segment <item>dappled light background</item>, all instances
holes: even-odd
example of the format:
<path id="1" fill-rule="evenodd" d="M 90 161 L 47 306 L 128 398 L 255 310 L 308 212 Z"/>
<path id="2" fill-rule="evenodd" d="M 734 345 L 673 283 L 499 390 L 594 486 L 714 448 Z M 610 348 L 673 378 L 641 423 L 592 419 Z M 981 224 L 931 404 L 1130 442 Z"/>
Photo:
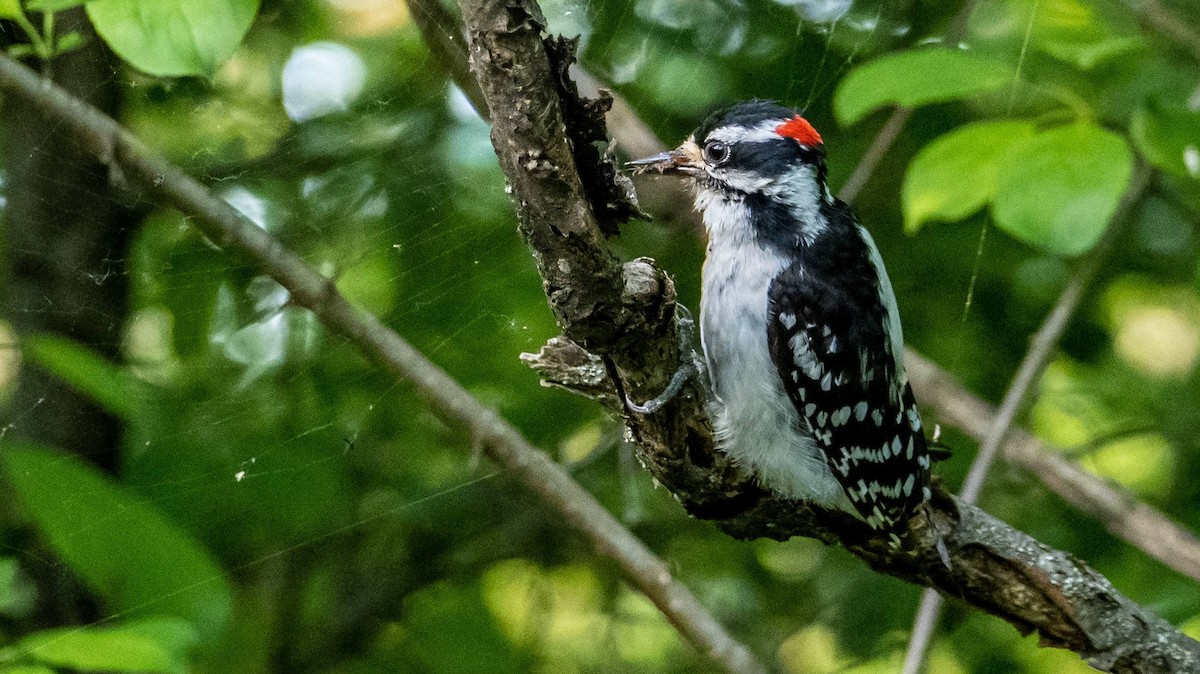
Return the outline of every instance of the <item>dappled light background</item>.
<path id="1" fill-rule="evenodd" d="M 0 488 L 0 639 L 71 624 L 113 630 L 141 619 L 171 618 L 187 672 L 695 672 L 711 666 L 687 646 L 651 604 L 474 447 L 471 436 L 434 418 L 419 396 L 289 301 L 288 292 L 244 260 L 223 252 L 168 205 L 95 186 L 89 200 L 123 209 L 125 240 L 110 241 L 104 263 L 68 270 L 61 283 L 121 294 L 117 306 L 9 299 L 0 366 L 9 485 Z M 557 334 L 528 250 L 521 241 L 484 123 L 427 48 L 404 0 L 267 0 L 242 45 L 210 78 L 153 78 L 109 57 L 91 88 L 115 86 L 115 117 L 327 275 L 357 307 L 380 317 L 553 456 L 654 550 L 737 638 L 786 673 L 895 672 L 903 654 L 919 589 L 874 573 L 844 551 L 809 540 L 739 542 L 691 518 L 638 467 L 617 420 L 589 402 L 546 387 L 517 359 Z M 1196 63 L 1149 32 L 1123 1 L 1007 0 L 977 4 L 963 43 L 1019 73 L 1010 86 L 970 99 L 921 107 L 855 203 L 890 267 L 909 343 L 986 399 L 999 400 L 1034 331 L 1064 286 L 1074 262 L 997 230 L 986 208 L 953 222 L 907 222 L 900 198 L 907 165 L 921 148 L 961 124 L 981 119 L 1092 120 L 1128 137 L 1131 117 L 1149 101 L 1178 106 L 1196 87 Z M 825 139 L 834 191 L 847 179 L 888 114 L 880 110 L 846 126 L 835 117 L 834 93 L 847 72 L 883 54 L 941 40 L 962 3 L 897 0 L 548 0 L 542 4 L 551 31 L 579 37 L 580 65 L 625 99 L 667 144 L 678 142 L 716 106 L 750 98 L 774 98 L 803 109 Z M 1046 442 L 1195 530 L 1200 527 L 1197 358 L 1200 352 L 1196 230 L 1200 158 L 1160 175 L 1119 236 L 1117 248 L 1068 332 L 1025 421 Z M 989 480 L 982 507 L 1047 543 L 1087 560 L 1130 597 L 1200 637 L 1200 595 L 1195 584 L 1118 540 L 1025 474 L 1001 464 Z M 930 656 L 931 672 L 1082 672 L 1090 670 L 1072 653 L 1044 650 L 1003 622 L 951 603 Z M 686 216 L 691 201 L 681 191 L 676 202 L 655 203 L 655 221 L 628 223 L 614 245 L 621 257 L 651 256 L 674 276 L 682 303 L 696 310 L 704 241 Z M 113 446 L 55 446 L 42 431 L 59 396 L 76 395 L 116 420 L 120 431 Z M 65 177 L 10 160 L 0 177 L 0 214 L 12 231 L 14 191 L 32 181 L 66 189 Z M 942 439 L 955 453 L 935 471 L 956 489 L 974 454 L 975 444 L 948 427 Z M 18 384 L 30 371 L 66 383 L 53 394 L 25 397 Z M 55 149 L 8 134 L 0 152 L 44 156 Z M 73 338 L 69 325 L 103 323 L 98 341 Z M 63 237 L 71 209 L 36 236 Z M 160 556 L 121 552 L 152 540 Z"/>

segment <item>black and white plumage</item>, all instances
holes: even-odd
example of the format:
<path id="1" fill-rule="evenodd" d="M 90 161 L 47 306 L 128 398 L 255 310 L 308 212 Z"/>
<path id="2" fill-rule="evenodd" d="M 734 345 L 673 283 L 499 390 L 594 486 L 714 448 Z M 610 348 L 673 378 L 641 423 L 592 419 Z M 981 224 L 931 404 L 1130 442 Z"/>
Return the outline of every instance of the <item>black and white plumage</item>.
<path id="1" fill-rule="evenodd" d="M 701 330 L 704 354 L 717 403 L 715 422 L 718 444 L 765 487 L 780 494 L 855 513 L 876 529 L 894 532 L 929 495 L 929 453 L 903 362 L 903 338 L 893 290 L 875 244 L 846 204 L 834 198 L 825 184 L 824 149 L 819 135 L 798 113 L 773 103 L 756 101 L 736 105 L 710 116 L 685 143 L 672 152 L 631 163 L 639 169 L 684 174 L 695 180 L 695 207 L 702 212 L 709 240 L 703 275 Z"/>

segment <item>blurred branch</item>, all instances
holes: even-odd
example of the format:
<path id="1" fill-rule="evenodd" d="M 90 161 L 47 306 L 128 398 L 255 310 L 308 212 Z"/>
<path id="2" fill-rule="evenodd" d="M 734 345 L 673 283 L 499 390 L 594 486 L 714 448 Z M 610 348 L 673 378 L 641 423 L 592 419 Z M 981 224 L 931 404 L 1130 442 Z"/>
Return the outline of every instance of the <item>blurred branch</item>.
<path id="1" fill-rule="evenodd" d="M 905 105 L 895 108 L 868 148 L 851 174 L 838 192 L 838 197 L 849 205 L 853 202 L 877 169 L 879 164 L 895 142 L 913 113 L 913 109 Z"/>
<path id="2" fill-rule="evenodd" d="M 1194 22 L 1190 23 L 1182 20 L 1158 0 L 1126 0 L 1126 4 L 1148 24 L 1159 33 L 1175 41 L 1187 50 L 1195 60 L 1200 61 L 1200 34 L 1196 31 Z"/>
<path id="3" fill-rule="evenodd" d="M 1123 672 L 1179 672 L 1200 670 L 1200 645 L 1119 594 L 1106 579 L 1068 555 L 1049 548 L 937 488 L 927 517 L 912 518 L 908 535 L 909 551 L 897 552 L 854 517 L 766 494 L 716 450 L 705 413 L 704 392 L 692 382 L 684 393 L 654 415 L 625 415 L 642 463 L 694 515 L 714 520 L 724 531 L 738 538 L 807 536 L 842 545 L 877 570 L 957 596 L 979 608 L 1006 619 L 1023 632 L 1038 631 L 1043 644 L 1073 649 L 1098 668 Z M 558 41 L 543 39 L 544 22 L 536 5 L 522 0 L 459 0 L 471 43 L 471 64 L 492 113 L 492 142 L 507 178 L 524 237 L 533 250 L 551 306 L 566 336 L 527 358 L 547 379 L 565 387 L 582 381 L 588 394 L 596 396 L 606 361 L 635 397 L 661 390 L 678 365 L 672 317 L 675 292 L 669 278 L 645 259 L 622 265 L 611 254 L 580 181 L 580 173 L 592 168 L 579 165 L 571 150 L 597 134 L 595 128 L 581 129 L 568 112 L 589 107 L 575 97 L 574 85 L 559 78 L 571 56 Z"/>
<path id="4" fill-rule="evenodd" d="M 1084 513 L 1095 518 L 1111 532 L 1182 574 L 1200 580 L 1200 540 L 1157 510 L 1140 501 L 1124 490 L 1107 483 L 1056 452 L 1031 433 L 1017 429 L 1011 432 L 1002 454 L 1006 460 L 1033 473 L 1051 490 Z M 965 432 L 968 436 L 982 441 L 992 427 L 997 413 L 995 408 L 970 392 L 945 371 L 909 348 L 905 361 L 910 380 L 921 402 L 936 411 L 940 420 Z"/>
<path id="5" fill-rule="evenodd" d="M 986 477 L 1001 446 L 1026 403 L 1033 387 L 1040 379 L 1061 336 L 1078 307 L 1085 292 L 1089 288 L 1110 254 L 1119 229 L 1144 193 L 1149 181 L 1150 171 L 1145 165 L 1138 165 L 1118 208 L 1111 217 L 1102 239 L 1084 259 L 1072 275 L 1051 312 L 1031 339 L 1031 343 L 984 439 L 960 491 L 960 498 L 971 503 L 976 502 Z"/>
<path id="6" fill-rule="evenodd" d="M 966 503 L 975 504 L 1002 445 L 1031 396 L 1032 388 L 1039 382 L 1062 335 L 1079 305 L 1085 292 L 1092 284 L 1112 250 L 1119 229 L 1143 195 L 1149 182 L 1150 170 L 1143 164 L 1139 164 L 1119 205 L 1110 218 L 1102 238 L 1074 271 L 1055 305 L 1031 340 L 1030 345 L 984 437 L 958 496 Z M 943 603 L 939 594 L 927 589 L 922 595 L 902 670 L 903 674 L 918 674 Z"/>
<path id="7" fill-rule="evenodd" d="M 476 80 L 471 76 L 468 65 L 468 51 L 461 23 L 440 0 L 405 0 L 409 12 L 433 58 L 463 92 L 478 113 L 485 121 L 489 119 L 487 104 Z"/>
<path id="8" fill-rule="evenodd" d="M 841 187 L 836 196 L 851 205 L 873 175 L 883 158 L 890 150 L 911 117 L 914 109 L 906 106 L 898 106 L 891 114 L 874 138 L 852 173 Z M 966 35 L 970 18 L 978 0 L 966 0 L 953 19 L 944 39 L 945 43 L 954 48 Z"/>
<path id="9" fill-rule="evenodd" d="M 412 381 L 441 415 L 465 427 L 488 456 L 517 477 L 540 501 L 591 542 L 599 555 L 616 563 L 629 581 L 656 604 L 687 640 L 730 672 L 753 673 L 766 671 L 742 645 L 731 638 L 686 588 L 671 577 L 670 569 L 542 451 L 530 444 L 517 429 L 469 394 L 463 387 L 375 317 L 352 307 L 334 285 L 290 250 L 183 171 L 151 152 L 118 123 L 6 56 L 0 54 L 0 89 L 32 103 L 108 166 L 115 179 L 173 205 L 217 245 L 247 259 L 288 289 L 295 304 L 309 308 L 328 329 L 345 337 L 394 374 Z"/>

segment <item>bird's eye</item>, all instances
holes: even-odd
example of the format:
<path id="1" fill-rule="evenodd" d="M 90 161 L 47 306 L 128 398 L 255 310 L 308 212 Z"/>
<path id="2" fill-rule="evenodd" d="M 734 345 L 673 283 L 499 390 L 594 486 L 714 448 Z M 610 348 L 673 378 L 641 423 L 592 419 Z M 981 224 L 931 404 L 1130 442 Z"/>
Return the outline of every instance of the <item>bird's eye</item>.
<path id="1" fill-rule="evenodd" d="M 705 145 L 704 150 L 705 157 L 708 162 L 714 165 L 720 165 L 726 162 L 730 157 L 731 152 L 729 146 L 716 140 Z"/>

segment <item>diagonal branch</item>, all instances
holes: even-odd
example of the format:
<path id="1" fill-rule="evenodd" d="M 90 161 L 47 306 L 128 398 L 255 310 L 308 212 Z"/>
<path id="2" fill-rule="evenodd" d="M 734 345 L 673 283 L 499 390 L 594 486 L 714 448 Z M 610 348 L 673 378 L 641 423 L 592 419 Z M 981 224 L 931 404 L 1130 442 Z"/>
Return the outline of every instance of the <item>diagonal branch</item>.
<path id="1" fill-rule="evenodd" d="M 1143 165 L 1138 167 L 1118 209 L 1114 213 L 1100 242 L 1085 258 L 1068 281 L 1055 306 L 1031 340 L 1030 346 L 1010 386 L 1003 399 L 990 429 L 982 442 L 976 459 L 968 473 L 960 493 L 962 500 L 972 503 L 977 501 L 985 479 L 1001 446 L 1028 400 L 1032 389 L 1044 372 L 1056 346 L 1086 292 L 1099 272 L 1113 247 L 1118 230 L 1143 194 L 1149 182 L 1149 169 Z"/>
<path id="2" fill-rule="evenodd" d="M 1037 475 L 1046 486 L 1082 512 L 1095 518 L 1111 532 L 1180 573 L 1200 580 L 1200 543 L 1195 536 L 1157 510 L 1140 501 L 1124 489 L 1116 487 L 1085 471 L 1075 462 L 1052 450 L 1031 433 L 1017 428 L 1011 432 L 1002 454 L 1004 459 Z M 922 403 L 937 411 L 940 420 L 961 430 L 981 443 L 994 423 L 997 413 L 993 406 L 979 399 L 943 370 L 910 348 L 906 353 L 906 367 L 912 384 Z"/>
<path id="3" fill-rule="evenodd" d="M 899 106 L 894 109 L 869 146 L 852 173 L 847 179 L 838 192 L 838 197 L 848 204 L 852 204 L 874 174 L 884 157 L 890 150 L 913 114 L 914 108 L 906 106 Z M 966 0 L 953 18 L 945 36 L 944 42 L 955 47 L 966 36 L 970 19 L 978 0 Z"/>
<path id="4" fill-rule="evenodd" d="M 329 281 L 281 243 L 178 168 L 154 154 L 116 122 L 5 55 L 0 55 L 0 88 L 37 106 L 130 184 L 174 206 L 191 218 L 190 222 L 222 248 L 247 259 L 289 290 L 293 303 L 311 310 L 326 328 L 345 337 L 395 375 L 412 381 L 441 415 L 465 427 L 488 456 L 516 476 L 540 501 L 591 542 L 599 556 L 614 561 L 632 584 L 654 602 L 678 631 L 702 653 L 716 660 L 727 672 L 752 674 L 766 671 L 743 645 L 732 639 L 690 592 L 672 577 L 668 567 L 542 451 L 530 444 L 512 425 L 471 396 L 469 392 L 374 316 L 354 309 Z"/>
<path id="5" fill-rule="evenodd" d="M 1120 227 L 1143 195 L 1148 184 L 1150 172 L 1145 165 L 1139 164 L 1119 205 L 1110 218 L 1103 236 L 1096 246 L 1082 261 L 1070 278 L 1054 307 L 1030 341 L 1030 345 L 979 448 L 958 496 L 964 501 L 972 504 L 977 502 L 985 480 L 1017 418 L 1030 399 L 1033 388 L 1041 378 L 1064 331 L 1112 250 Z M 902 670 L 905 674 L 916 674 L 921 666 L 942 606 L 941 596 L 928 589 L 922 594 Z"/>
<path id="6" fill-rule="evenodd" d="M 1109 671 L 1182 672 L 1200 668 L 1200 645 L 1119 594 L 1102 576 L 1064 553 L 1053 550 L 938 489 L 926 518 L 917 518 L 910 524 L 908 552 L 896 552 L 854 518 L 765 494 L 715 450 L 702 403 L 705 393 L 693 385 L 658 414 L 625 416 L 643 464 L 692 514 L 710 519 L 732 536 L 784 538 L 799 534 L 841 544 L 877 570 L 949 593 L 1011 622 L 1022 631 L 1037 631 L 1045 644 L 1074 649 L 1095 666 Z M 590 394 L 605 397 L 601 360 L 587 351 L 603 354 L 627 388 L 661 388 L 678 365 L 669 311 L 675 299 L 670 281 L 648 261 L 638 260 L 623 267 L 614 261 L 579 182 L 581 167 L 570 150 L 596 136 L 594 128 L 581 135 L 566 111 L 588 106 L 574 99 L 573 85 L 552 76 L 566 70 L 560 43 L 543 38 L 544 24 L 534 3 L 521 0 L 459 0 L 470 38 L 472 67 L 492 113 L 492 139 L 519 214 L 521 229 L 544 276 L 548 299 L 568 339 L 558 340 L 530 360 L 549 378 L 561 384 L 583 382 Z"/>
<path id="7" fill-rule="evenodd" d="M 1194 60 L 1200 61 L 1200 32 L 1196 32 L 1194 20 L 1191 24 L 1181 19 L 1172 11 L 1158 0 L 1126 0 L 1125 4 L 1159 34 L 1174 41 L 1181 47 L 1185 49 Z"/>

